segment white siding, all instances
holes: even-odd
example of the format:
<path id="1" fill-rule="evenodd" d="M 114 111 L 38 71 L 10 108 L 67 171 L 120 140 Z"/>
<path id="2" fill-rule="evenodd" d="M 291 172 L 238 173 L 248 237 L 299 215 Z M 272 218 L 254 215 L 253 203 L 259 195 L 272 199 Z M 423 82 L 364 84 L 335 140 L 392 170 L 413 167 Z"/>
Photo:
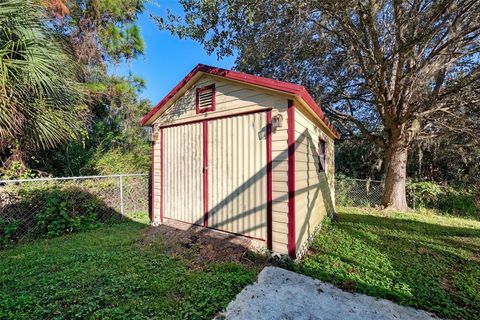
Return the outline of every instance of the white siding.
<path id="1" fill-rule="evenodd" d="M 185 94 L 176 100 L 156 121 L 163 124 L 172 123 L 178 123 L 207 118 L 211 116 L 222 116 L 237 113 L 247 112 L 264 108 L 283 108 L 286 103 L 282 97 L 266 91 L 254 88 L 224 79 L 208 75 L 203 75 L 192 87 L 186 90 Z M 215 88 L 216 110 L 213 112 L 209 112 L 202 114 L 196 114 L 195 97 L 196 89 L 215 83 Z"/>
<path id="2" fill-rule="evenodd" d="M 272 132 L 272 250 L 279 253 L 288 254 L 288 153 L 287 112 L 288 100 L 284 99 L 279 107 L 272 111 L 272 117 L 281 116 L 283 120 L 281 126 Z"/>
<path id="3" fill-rule="evenodd" d="M 266 240 L 267 236 L 267 209 L 266 202 L 267 198 L 266 139 L 264 133 L 266 129 L 266 112 L 258 113 L 208 121 L 208 223 L 210 227 Z"/>
<path id="4" fill-rule="evenodd" d="M 273 191 L 272 216 L 273 223 L 272 236 L 272 250 L 284 254 L 288 252 L 287 248 L 288 210 L 287 169 L 288 150 L 287 139 L 287 97 L 267 91 L 209 75 L 203 75 L 192 87 L 187 90 L 184 95 L 177 100 L 155 121 L 155 125 L 176 124 L 196 120 L 258 110 L 272 108 L 272 118 L 279 114 L 283 116 L 282 126 L 272 133 L 272 187 Z M 216 111 L 197 115 L 195 107 L 195 89 L 213 83 L 216 87 Z M 160 187 L 160 174 L 156 169 L 154 179 L 156 188 Z M 157 207 L 160 199 L 158 195 Z M 211 134 L 212 128 L 208 128 Z M 263 166 L 265 162 L 261 159 Z"/>
<path id="5" fill-rule="evenodd" d="M 164 181 L 164 216 L 170 218 L 201 225 L 203 224 L 203 177 L 202 173 L 203 167 L 203 154 L 202 123 L 177 126 L 163 129 L 163 141 L 164 159 L 163 163 Z"/>
<path id="6" fill-rule="evenodd" d="M 312 234 L 327 214 L 333 213 L 334 209 L 334 141 L 316 124 L 316 120 L 305 111 L 297 107 L 295 109 L 295 137 L 296 141 L 295 150 L 295 187 L 296 215 L 295 219 L 296 235 L 296 243 L 297 251 L 302 250 L 302 246 Z M 326 141 L 326 172 L 319 171 L 319 140 L 320 138 Z"/>

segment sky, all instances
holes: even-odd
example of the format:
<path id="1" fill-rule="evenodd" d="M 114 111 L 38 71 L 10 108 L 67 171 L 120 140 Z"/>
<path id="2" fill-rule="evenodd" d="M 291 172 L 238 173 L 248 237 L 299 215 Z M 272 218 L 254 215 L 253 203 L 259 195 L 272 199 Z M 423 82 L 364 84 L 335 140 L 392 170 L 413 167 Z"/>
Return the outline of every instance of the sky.
<path id="1" fill-rule="evenodd" d="M 215 53 L 210 56 L 208 56 L 202 46 L 196 42 L 191 40 L 182 40 L 172 35 L 167 31 L 160 31 L 153 21 L 149 16 L 151 12 L 164 17 L 168 7 L 176 14 L 182 14 L 182 8 L 176 1 L 172 0 L 163 1 L 157 0 L 158 6 L 151 4 L 146 4 L 146 9 L 139 17 L 138 22 L 142 32 L 146 48 L 144 55 L 128 63 L 123 63 L 117 66 L 113 67 L 113 72 L 120 75 L 128 75 L 130 72 L 143 78 L 146 80 L 146 89 L 141 92 L 140 97 L 151 100 L 152 104 L 156 104 L 190 71 L 199 63 L 230 69 L 233 68 L 235 57 L 228 57 L 218 61 Z"/>

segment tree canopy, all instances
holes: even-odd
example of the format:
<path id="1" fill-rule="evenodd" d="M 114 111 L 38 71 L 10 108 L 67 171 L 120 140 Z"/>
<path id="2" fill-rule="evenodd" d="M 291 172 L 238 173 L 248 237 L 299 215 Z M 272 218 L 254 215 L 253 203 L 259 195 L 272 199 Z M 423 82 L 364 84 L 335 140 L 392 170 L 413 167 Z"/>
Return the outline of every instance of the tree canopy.
<path id="1" fill-rule="evenodd" d="M 208 52 L 216 52 L 220 57 L 238 52 L 236 69 L 269 77 L 300 83 L 306 86 L 336 122 L 345 137 L 352 136 L 363 137 L 382 150 L 385 183 L 384 206 L 388 208 L 406 210 L 405 186 L 408 151 L 412 145 L 422 139 L 433 139 L 452 131 L 473 137 L 479 134 L 478 113 L 473 109 L 479 100 L 478 82 L 480 75 L 480 3 L 475 0 L 432 0 L 396 1 L 392 0 L 346 1 L 325 0 L 319 1 L 287 0 L 253 1 L 214 1 L 182 0 L 185 16 L 168 15 L 167 19 L 156 17 L 159 27 L 181 37 L 189 37 L 202 43 Z"/>
<path id="2" fill-rule="evenodd" d="M 83 129 L 88 116 L 84 103 L 85 91 L 79 80 L 80 66 L 75 62 L 66 42 L 51 31 L 41 18 L 39 8 L 27 2 L 20 0 L 8 0 L 0 3 L 0 150 L 10 149 L 16 157 L 21 157 L 21 152 L 27 150 L 31 151 L 55 147 L 79 135 Z"/>
<path id="3" fill-rule="evenodd" d="M 108 172 L 100 163 L 109 163 L 103 158 L 114 157 L 131 160 L 121 171 L 146 170 L 149 164 L 145 161 L 147 138 L 137 121 L 149 107 L 149 102 L 138 99 L 138 93 L 144 85 L 144 81 L 136 76 L 125 77 L 108 74 L 111 66 L 143 55 L 144 45 L 139 28 L 136 23 L 138 14 L 143 10 L 143 0 L 111 0 L 107 1 L 85 0 L 7 0 L 0 3 L 0 145 L 1 175 L 8 177 L 28 177 L 35 168 L 39 174 L 72 175 L 83 173 Z"/>

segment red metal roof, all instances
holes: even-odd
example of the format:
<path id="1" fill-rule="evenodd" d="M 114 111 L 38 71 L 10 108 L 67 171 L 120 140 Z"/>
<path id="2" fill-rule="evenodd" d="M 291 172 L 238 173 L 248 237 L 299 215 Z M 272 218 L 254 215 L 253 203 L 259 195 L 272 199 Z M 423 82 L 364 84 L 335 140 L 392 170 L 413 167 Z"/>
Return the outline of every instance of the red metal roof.
<path id="1" fill-rule="evenodd" d="M 196 74 L 200 72 L 222 77 L 228 79 L 283 92 L 294 96 L 303 100 L 310 108 L 323 122 L 338 139 L 340 135 L 327 118 L 325 114 L 320 107 L 315 101 L 304 87 L 300 85 L 276 80 L 244 73 L 210 66 L 201 64 L 198 64 L 195 68 L 170 91 L 153 109 L 149 111 L 145 117 L 141 121 L 141 125 L 145 125 L 153 116 L 177 94 Z"/>

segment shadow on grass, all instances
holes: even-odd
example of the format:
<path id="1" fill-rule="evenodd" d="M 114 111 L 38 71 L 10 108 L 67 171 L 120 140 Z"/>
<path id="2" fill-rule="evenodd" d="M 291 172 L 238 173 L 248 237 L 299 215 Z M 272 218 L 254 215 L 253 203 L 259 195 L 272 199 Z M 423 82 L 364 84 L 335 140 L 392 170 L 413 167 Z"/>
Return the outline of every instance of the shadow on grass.
<path id="1" fill-rule="evenodd" d="M 393 300 L 403 304 L 425 309 L 447 317 L 472 319 L 480 313 L 480 237 L 480 229 L 441 225 L 401 218 L 377 216 L 372 214 L 358 214 L 346 212 L 338 214 L 338 221 L 325 228 L 316 239 L 304 260 L 293 266 L 299 272 L 334 283 L 347 290 L 364 292 L 368 294 Z"/>
<path id="2" fill-rule="evenodd" d="M 50 319 L 54 318 L 77 319 L 131 319 L 135 318 L 170 319 L 212 319 L 216 313 L 223 309 L 243 287 L 255 281 L 256 269 L 244 258 L 252 258 L 244 254 L 246 249 L 237 244 L 228 236 L 221 239 L 211 237 L 204 228 L 195 233 L 190 230 L 180 230 L 167 226 L 151 227 L 125 218 L 124 223 L 105 225 L 95 230 L 35 241 L 31 243 L 0 252 L 0 319 Z M 211 254 L 228 255 L 229 260 L 235 254 L 243 263 L 232 260 L 225 261 L 213 259 Z"/>
<path id="3" fill-rule="evenodd" d="M 17 243 L 36 239 L 57 237 L 62 235 L 95 229 L 101 225 L 120 222 L 129 219 L 114 209 L 115 205 L 108 199 L 101 198 L 95 194 L 79 187 L 68 187 L 60 188 L 54 187 L 50 188 L 24 189 L 14 194 L 2 193 L 0 203 L 0 247 L 10 247 Z M 131 217 L 139 222 L 141 217 L 137 212 Z M 147 212 L 142 214 L 147 216 Z"/>

